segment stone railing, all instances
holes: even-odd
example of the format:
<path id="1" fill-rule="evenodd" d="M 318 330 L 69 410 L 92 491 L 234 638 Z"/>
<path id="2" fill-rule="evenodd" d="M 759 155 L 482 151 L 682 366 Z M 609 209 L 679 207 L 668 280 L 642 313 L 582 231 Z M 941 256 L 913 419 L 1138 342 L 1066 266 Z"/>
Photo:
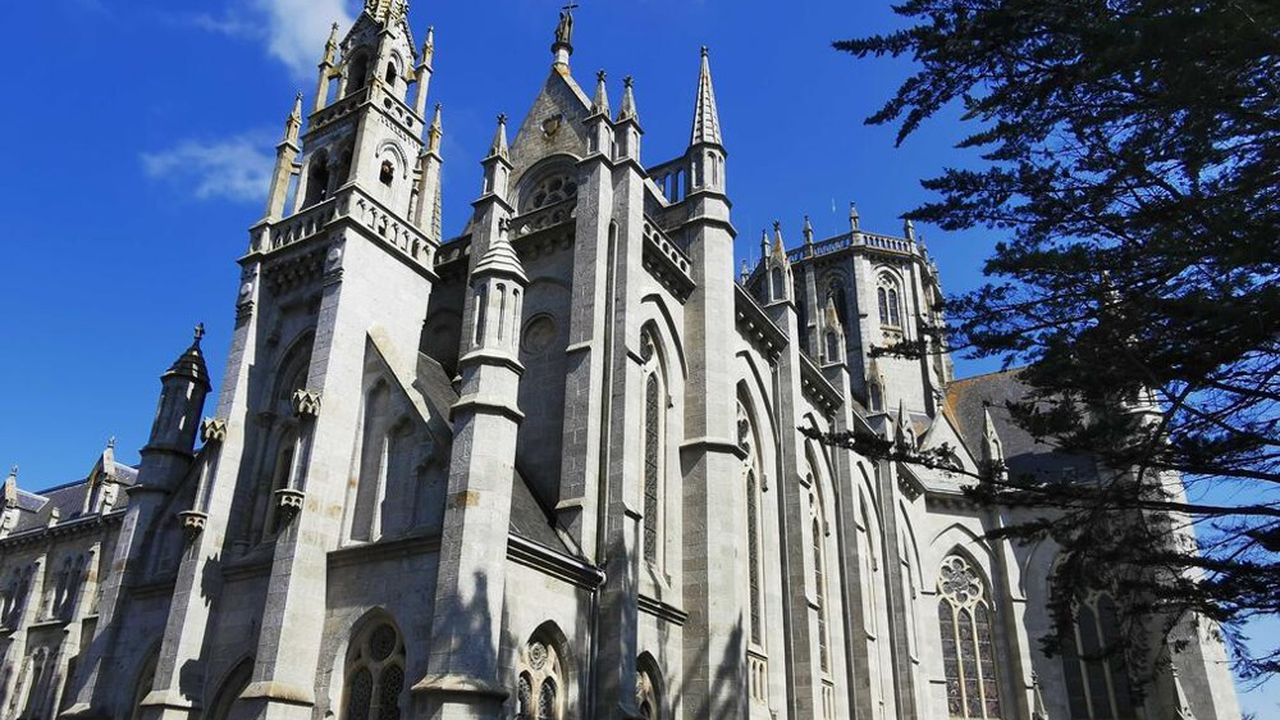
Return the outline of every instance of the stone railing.
<path id="1" fill-rule="evenodd" d="M 689 178 L 688 165 L 686 158 L 681 158 L 653 167 L 647 171 L 650 178 L 670 203 L 678 203 L 688 195 Z"/>
<path id="2" fill-rule="evenodd" d="M 436 245 L 424 233 L 410 223 L 403 221 L 378 201 L 356 186 L 347 186 L 331 198 L 267 226 L 260 234 L 254 235 L 251 252 L 272 253 L 325 233 L 335 223 L 345 220 L 363 228 L 413 264 L 426 269 L 433 268 Z"/>
<path id="3" fill-rule="evenodd" d="M 577 198 L 569 198 L 558 203 L 541 208 L 517 217 L 512 220 L 512 238 L 519 238 L 543 230 L 558 226 L 565 223 L 575 221 L 576 215 Z"/>
<path id="4" fill-rule="evenodd" d="M 375 104 L 410 133 L 417 133 L 421 131 L 424 121 L 401 99 L 392 94 L 381 78 L 375 78 L 365 87 L 353 92 L 312 114 L 307 132 L 313 133 L 351 114 L 367 101 Z"/>
<path id="5" fill-rule="evenodd" d="M 767 658 L 753 650 L 748 649 L 747 654 L 747 663 L 749 698 L 752 704 L 767 705 L 769 697 L 768 688 L 769 683 Z"/>
<path id="6" fill-rule="evenodd" d="M 807 246 L 803 245 L 788 251 L 788 259 L 795 262 L 811 256 L 815 257 L 831 254 L 851 247 L 866 247 L 900 254 L 916 254 L 916 245 L 912 240 L 859 231 L 852 233 L 848 233 Z"/>
<path id="7" fill-rule="evenodd" d="M 646 217 L 643 228 L 644 241 L 643 260 L 645 269 L 682 301 L 689 296 L 695 286 L 691 273 L 691 262 L 686 254 L 650 219 Z"/>

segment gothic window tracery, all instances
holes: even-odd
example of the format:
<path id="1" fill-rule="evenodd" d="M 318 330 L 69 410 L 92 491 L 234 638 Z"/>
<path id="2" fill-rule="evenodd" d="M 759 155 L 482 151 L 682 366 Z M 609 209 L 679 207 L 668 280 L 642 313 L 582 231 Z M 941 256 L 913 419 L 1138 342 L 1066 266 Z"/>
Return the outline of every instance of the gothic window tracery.
<path id="1" fill-rule="evenodd" d="M 649 562 L 657 566 L 662 560 L 663 528 L 663 507 L 665 500 L 665 479 L 666 450 L 664 441 L 666 428 L 667 395 L 663 370 L 652 332 L 647 328 L 642 332 L 641 345 L 641 359 L 643 363 L 644 411 L 643 450 L 643 556 Z"/>
<path id="2" fill-rule="evenodd" d="M 347 660 L 343 720 L 398 720 L 401 716 L 401 702 L 405 687 L 405 650 L 398 630 L 387 621 L 379 621 L 372 624 L 352 641 Z"/>
<path id="3" fill-rule="evenodd" d="M 1115 602 L 1108 593 L 1095 593 L 1074 607 L 1075 621 L 1071 634 L 1063 638 L 1062 662 L 1072 720 L 1131 720 L 1135 715 L 1131 683 L 1123 652 L 1121 632 Z"/>
<path id="4" fill-rule="evenodd" d="M 651 669 L 643 657 L 639 663 L 640 667 L 637 673 L 635 692 L 636 707 L 640 710 L 640 716 L 646 720 L 661 720 L 662 716 L 660 699 L 661 695 L 658 688 L 656 672 Z"/>
<path id="5" fill-rule="evenodd" d="M 565 667 L 559 651 L 554 645 L 536 637 L 523 647 L 519 658 L 516 700 L 516 720 L 563 720 L 566 700 L 564 689 Z"/>
<path id="6" fill-rule="evenodd" d="M 879 273 L 877 280 L 877 301 L 881 325 L 893 328 L 902 328 L 901 291 L 897 279 L 888 271 Z"/>
<path id="7" fill-rule="evenodd" d="M 549 175 L 540 181 L 524 194 L 524 200 L 521 204 L 521 212 L 526 213 L 576 198 L 578 193 L 578 183 L 570 174 L 562 173 Z"/>
<path id="8" fill-rule="evenodd" d="M 1001 717 L 1001 704 L 996 673 L 991 601 L 987 586 L 979 572 L 968 559 L 958 554 L 951 554 L 943 561 L 938 584 L 939 600 L 938 613 L 947 689 L 948 710 L 951 717 L 969 720 L 993 720 Z"/>

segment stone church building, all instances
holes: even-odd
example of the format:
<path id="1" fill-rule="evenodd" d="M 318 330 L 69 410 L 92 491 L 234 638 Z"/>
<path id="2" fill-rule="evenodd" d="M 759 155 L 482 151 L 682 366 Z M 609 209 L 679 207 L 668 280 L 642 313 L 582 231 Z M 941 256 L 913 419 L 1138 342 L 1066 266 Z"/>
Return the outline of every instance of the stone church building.
<path id="1" fill-rule="evenodd" d="M 724 142 L 707 50 L 690 59 L 689 84 L 655 90 L 670 107 L 681 87 L 696 88 L 687 151 L 656 162 L 645 154 L 642 106 L 629 78 L 617 89 L 601 73 L 582 86 L 571 70 L 573 15 L 562 13 L 545 82 L 518 125 L 499 118 L 469 221 L 459 237 L 441 235 L 441 110 L 427 111 L 434 37 L 415 43 L 403 0 L 368 0 L 352 30 L 323 47 L 316 97 L 288 116 L 263 219 L 251 228 L 235 296 L 233 344 L 215 398 L 199 336 L 162 376 L 158 412 L 137 468 L 119 462 L 107 446 L 84 479 L 35 494 L 19 489 L 16 469 L 5 483 L 0 538 L 0 720 L 65 720 L 754 719 L 1239 720 L 1226 652 L 1209 627 L 1189 619 L 1168 673 L 1136 701 L 1122 663 L 1044 656 L 1037 641 L 1052 627 L 1045 602 L 1054 546 L 985 543 L 984 531 L 1019 519 L 1019 511 L 977 507 L 964 498 L 959 477 L 881 462 L 817 444 L 800 431 L 866 428 L 923 449 L 949 444 L 965 469 L 993 459 L 1057 475 L 1089 471 L 1034 442 L 991 404 L 1023 392 L 1015 372 L 957 380 L 943 351 L 925 361 L 873 357 L 873 347 L 926 337 L 941 291 L 938 271 L 909 224 L 901 236 L 869 232 L 852 212 L 847 233 L 823 240 L 807 226 L 790 249 L 779 227 L 762 239 L 758 267 L 735 269 L 731 149 Z M 1080 604 L 1075 646 L 1088 650 L 1114 633 L 1114 599 L 1102 593 Z"/>

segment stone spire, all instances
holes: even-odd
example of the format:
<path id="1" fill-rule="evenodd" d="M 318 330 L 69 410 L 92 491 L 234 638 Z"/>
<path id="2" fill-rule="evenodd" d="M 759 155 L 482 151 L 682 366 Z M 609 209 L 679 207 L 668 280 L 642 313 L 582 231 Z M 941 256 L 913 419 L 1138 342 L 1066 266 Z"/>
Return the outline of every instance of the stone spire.
<path id="1" fill-rule="evenodd" d="M 419 64 L 416 69 L 416 82 L 415 111 L 421 118 L 424 114 L 429 93 L 430 83 L 433 73 L 433 64 L 435 48 L 435 40 L 434 27 L 428 27 L 426 35 L 420 54 Z"/>
<path id="2" fill-rule="evenodd" d="M 521 262 L 509 240 L 510 222 L 504 219 L 500 224 L 498 234 L 473 270 L 473 279 L 492 277 L 509 277 L 520 281 L 522 285 L 527 284 L 528 279 Z"/>
<path id="3" fill-rule="evenodd" d="M 318 67 L 318 81 L 313 108 L 313 112 L 318 112 L 327 105 L 330 86 L 338 75 L 335 71 L 338 62 L 339 24 L 335 21 L 331 27 L 331 31 L 325 46 L 324 53 Z"/>
<path id="4" fill-rule="evenodd" d="M 607 73 L 602 69 L 597 72 L 597 82 L 595 94 L 592 105 L 592 114 L 607 117 L 611 116 L 611 112 L 607 89 Z"/>
<path id="5" fill-rule="evenodd" d="M 765 258 L 766 274 L 766 280 L 768 288 L 768 304 L 794 301 L 794 288 L 790 262 L 786 251 L 780 222 L 774 221 L 774 239 L 772 247 Z"/>
<path id="6" fill-rule="evenodd" d="M 708 49 L 705 45 L 701 50 L 701 66 L 692 133 L 691 145 L 710 144 L 723 146 L 717 104 L 711 74 Z"/>
<path id="7" fill-rule="evenodd" d="M 442 119 L 442 104 L 437 103 L 435 107 L 432 121 L 428 129 L 428 134 L 427 151 L 439 153 L 441 148 L 441 143 L 443 134 Z"/>
<path id="8" fill-rule="evenodd" d="M 189 379 L 205 386 L 207 391 L 209 384 L 209 376 L 201 347 L 201 343 L 205 333 L 205 326 L 201 323 L 196 325 L 193 331 L 193 342 L 185 352 L 176 360 L 163 377 L 177 376 Z"/>
<path id="9" fill-rule="evenodd" d="M 408 0 L 366 0 L 364 12 L 368 14 L 375 20 L 384 25 L 388 25 L 405 19 L 408 11 Z"/>
<path id="10" fill-rule="evenodd" d="M 286 121 L 286 127 L 284 135 L 284 142 L 297 144 L 302 122 L 303 100 L 303 92 L 297 91 L 295 98 L 295 102 L 291 112 Z"/>
<path id="11" fill-rule="evenodd" d="M 634 79 L 631 75 L 624 78 L 624 92 L 622 101 L 617 120 L 618 122 L 631 121 L 639 123 L 639 119 L 634 94 Z"/>
<path id="12" fill-rule="evenodd" d="M 510 154 L 506 128 L 507 118 L 506 114 L 499 114 L 497 117 L 497 126 L 494 137 L 491 143 L 488 154 L 488 158 L 498 158 L 510 161 Z"/>
<path id="13" fill-rule="evenodd" d="M 845 350 L 846 340 L 845 331 L 836 306 L 834 297 L 829 295 L 824 313 L 824 323 L 825 327 L 823 349 L 822 353 L 824 365 L 837 365 L 846 363 L 847 359 Z"/>

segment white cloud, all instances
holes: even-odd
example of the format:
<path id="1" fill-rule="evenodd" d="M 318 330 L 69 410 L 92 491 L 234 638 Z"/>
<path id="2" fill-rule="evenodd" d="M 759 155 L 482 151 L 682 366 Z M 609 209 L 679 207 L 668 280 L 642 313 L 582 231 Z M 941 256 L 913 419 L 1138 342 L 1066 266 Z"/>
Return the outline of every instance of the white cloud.
<path id="1" fill-rule="evenodd" d="M 141 158 L 144 170 L 149 177 L 170 182 L 175 185 L 186 185 L 193 196 L 202 200 L 219 198 L 239 202 L 261 201 L 265 198 L 274 164 L 274 156 L 263 148 L 271 148 L 269 133 L 254 132 L 214 142 L 185 141 L 169 150 L 153 153 L 144 153 Z"/>
<path id="2" fill-rule="evenodd" d="M 296 80 L 310 79 L 314 74 L 332 25 L 336 21 L 343 28 L 350 27 L 353 22 L 351 10 L 352 0 L 241 0 L 222 16 L 201 13 L 187 16 L 186 22 L 207 31 L 262 42 L 269 54 L 282 62 Z"/>
<path id="3" fill-rule="evenodd" d="M 314 73 L 330 31 L 332 23 L 337 22 L 344 28 L 350 27 L 354 19 L 348 11 L 349 0 L 251 0 L 257 10 L 265 15 L 267 23 L 267 46 L 270 54 L 283 62 L 297 78 L 309 77 Z"/>

